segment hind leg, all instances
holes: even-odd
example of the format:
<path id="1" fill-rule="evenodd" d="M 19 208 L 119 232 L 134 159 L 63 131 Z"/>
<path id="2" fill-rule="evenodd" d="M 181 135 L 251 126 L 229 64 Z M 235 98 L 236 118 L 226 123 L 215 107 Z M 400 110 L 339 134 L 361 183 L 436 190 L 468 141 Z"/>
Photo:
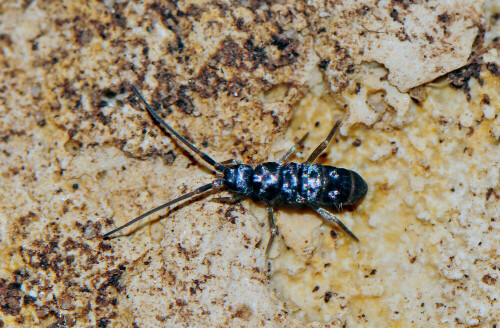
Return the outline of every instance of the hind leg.
<path id="1" fill-rule="evenodd" d="M 313 206 L 309 206 L 324 219 L 330 222 L 337 224 L 342 230 L 356 241 L 359 242 L 359 239 L 345 226 L 341 220 L 336 217 L 336 216 L 325 209 L 321 207 Z"/>

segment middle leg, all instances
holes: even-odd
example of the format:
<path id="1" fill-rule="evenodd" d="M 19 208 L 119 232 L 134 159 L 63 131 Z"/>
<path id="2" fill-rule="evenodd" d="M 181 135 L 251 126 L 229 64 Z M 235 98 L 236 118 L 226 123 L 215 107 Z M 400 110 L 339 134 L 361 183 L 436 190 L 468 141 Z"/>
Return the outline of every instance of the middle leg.
<path id="1" fill-rule="evenodd" d="M 266 250 L 266 257 L 268 257 L 272 244 L 275 238 L 275 236 L 279 234 L 279 231 L 277 226 L 275 222 L 274 213 L 272 205 L 268 205 L 267 210 L 268 214 L 268 218 L 270 229 L 270 238 L 267 245 Z"/>
<path id="2" fill-rule="evenodd" d="M 291 156 L 300 148 L 305 141 L 309 134 L 309 132 L 308 131 L 298 142 L 298 143 L 288 150 L 286 154 L 278 161 L 278 164 L 281 165 Z"/>
<path id="3" fill-rule="evenodd" d="M 340 126 L 341 120 L 338 120 L 334 126 L 325 140 L 321 143 L 317 147 L 306 161 L 305 163 L 310 164 L 312 164 L 317 158 L 326 148 L 332 139 L 339 126 Z"/>

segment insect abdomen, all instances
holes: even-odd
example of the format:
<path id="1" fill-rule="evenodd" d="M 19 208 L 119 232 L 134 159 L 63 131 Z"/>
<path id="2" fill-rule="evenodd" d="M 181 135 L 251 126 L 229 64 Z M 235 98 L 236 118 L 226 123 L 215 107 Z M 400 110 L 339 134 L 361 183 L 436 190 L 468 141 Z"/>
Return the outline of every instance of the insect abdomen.
<path id="1" fill-rule="evenodd" d="M 275 162 L 268 162 L 257 165 L 254 169 L 248 165 L 240 164 L 227 169 L 224 173 L 224 181 L 229 190 L 241 194 L 251 196 L 269 203 L 276 201 L 286 204 L 310 204 L 316 206 L 338 206 L 342 204 L 354 204 L 366 194 L 367 188 L 366 182 L 356 173 L 346 169 L 318 164 L 296 163 L 289 163 L 281 166 Z"/>
<path id="2" fill-rule="evenodd" d="M 319 201 L 323 182 L 323 171 L 321 165 L 300 164 L 291 162 L 285 165 L 281 169 L 282 183 L 279 195 L 280 200 L 284 203 L 293 204 L 316 203 Z"/>
<path id="3" fill-rule="evenodd" d="M 357 202 L 364 197 L 367 191 L 367 184 L 356 172 L 342 168 L 338 168 L 319 164 L 295 163 L 288 163 L 280 168 L 282 185 L 280 189 L 279 198 L 283 203 L 294 204 L 310 204 L 316 206 L 335 206 L 353 204 Z"/>
<path id="4" fill-rule="evenodd" d="M 324 205 L 322 204 L 334 205 L 333 202 L 337 205 L 341 202 L 345 202 L 350 194 L 345 194 L 351 190 L 346 190 L 351 179 L 344 184 L 343 171 L 349 172 L 348 170 L 342 169 L 338 169 L 318 164 L 296 163 L 288 163 L 281 166 L 277 163 L 273 162 L 266 162 L 255 167 L 252 177 L 252 193 L 254 197 L 267 202 L 279 201 L 285 204 L 301 204 Z M 340 170 L 340 175 L 336 172 Z"/>

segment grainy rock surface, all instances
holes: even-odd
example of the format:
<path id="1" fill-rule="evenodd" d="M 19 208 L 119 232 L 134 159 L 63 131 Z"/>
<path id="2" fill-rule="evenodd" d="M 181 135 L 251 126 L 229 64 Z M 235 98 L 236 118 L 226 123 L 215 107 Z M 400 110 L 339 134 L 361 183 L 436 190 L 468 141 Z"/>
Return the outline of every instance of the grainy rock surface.
<path id="1" fill-rule="evenodd" d="M 251 1 L 100 1 L 78 2 L 42 1 L 4 2 L 0 4 L 0 233 L 0 327 L 261 327 L 408 327 L 493 326 L 499 322 L 499 291 L 500 107 L 499 5 L 494 1 L 289 1 L 282 3 Z M 245 201 L 230 206 L 196 198 L 122 231 L 109 241 L 101 235 L 148 210 L 212 180 L 211 170 L 157 127 L 130 90 L 133 83 L 174 128 L 217 160 L 233 158 L 252 164 L 276 158 L 309 130 L 310 136 L 296 160 L 303 160 L 326 135 L 337 117 L 344 117 L 340 133 L 318 162 L 357 170 L 368 182 L 369 193 L 360 205 L 338 214 L 362 241 L 359 245 L 306 210 L 285 208 L 276 215 L 281 231 L 267 262 L 263 253 L 269 235 L 264 205 Z"/>

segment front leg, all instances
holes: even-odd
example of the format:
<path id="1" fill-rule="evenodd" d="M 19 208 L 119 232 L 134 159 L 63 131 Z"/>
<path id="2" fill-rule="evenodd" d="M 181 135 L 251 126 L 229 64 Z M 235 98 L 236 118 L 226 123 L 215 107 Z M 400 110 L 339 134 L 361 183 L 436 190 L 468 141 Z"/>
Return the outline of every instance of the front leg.
<path id="1" fill-rule="evenodd" d="M 225 160 L 219 163 L 221 164 L 225 167 L 227 168 L 228 167 L 234 166 L 240 164 L 241 164 L 241 162 L 235 159 L 227 159 L 229 160 Z"/>
<path id="2" fill-rule="evenodd" d="M 233 204 L 236 203 L 245 197 L 244 195 L 237 194 L 235 195 L 228 196 L 226 197 L 220 197 L 212 198 L 211 201 L 229 204 Z"/>
<path id="3" fill-rule="evenodd" d="M 270 238 L 267 245 L 266 250 L 266 257 L 268 257 L 272 244 L 275 238 L 275 236 L 279 234 L 279 231 L 277 226 L 275 222 L 274 213 L 272 205 L 269 205 L 267 208 L 269 225 L 270 227 Z"/>

